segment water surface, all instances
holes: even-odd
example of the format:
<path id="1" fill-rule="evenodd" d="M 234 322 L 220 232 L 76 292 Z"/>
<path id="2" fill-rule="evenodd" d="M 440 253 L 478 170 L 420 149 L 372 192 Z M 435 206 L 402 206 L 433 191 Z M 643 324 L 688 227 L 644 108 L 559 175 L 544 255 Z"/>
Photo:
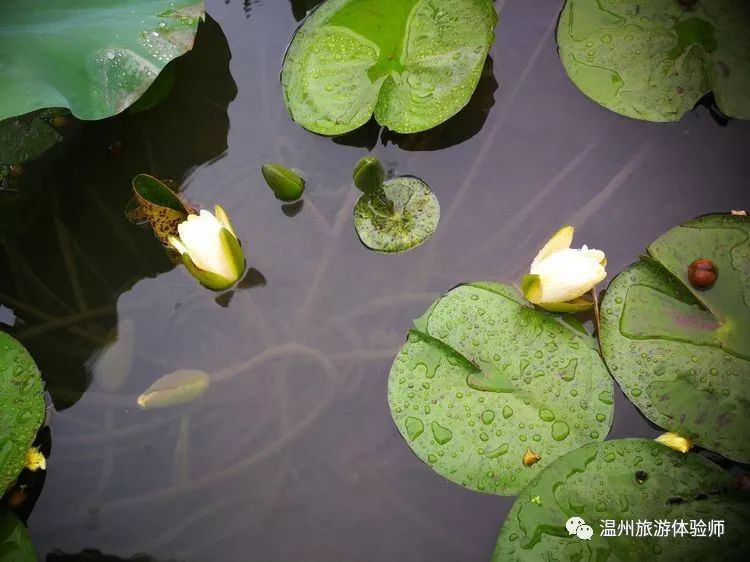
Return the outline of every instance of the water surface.
<path id="1" fill-rule="evenodd" d="M 160 560 L 289 562 L 482 561 L 490 558 L 498 530 L 514 499 L 477 494 L 450 483 L 417 461 L 391 421 L 386 398 L 387 370 L 411 323 L 443 291 L 469 279 L 517 282 L 546 238 L 562 224 L 574 224 L 578 241 L 606 250 L 612 275 L 636 259 L 648 243 L 670 227 L 699 214 L 748 207 L 750 124 L 733 122 L 721 127 L 702 106 L 676 124 L 652 124 L 619 117 L 588 100 L 566 79 L 553 39 L 559 1 L 505 1 L 495 44 L 478 93 L 460 117 L 432 133 L 406 137 L 380 132 L 375 124 L 336 140 L 312 135 L 290 121 L 277 80 L 284 51 L 298 19 L 313 2 L 207 0 L 210 19 L 199 31 L 196 49 L 178 62 L 178 83 L 168 103 L 148 113 L 71 127 L 66 144 L 29 169 L 26 180 L 35 200 L 2 241 L 1 317 L 39 360 L 56 407 L 49 413 L 53 447 L 46 484 L 29 524 L 41 560 L 55 550 L 73 554 L 89 547 L 124 558 L 142 551 Z M 186 198 L 206 208 L 219 201 L 230 213 L 253 269 L 241 288 L 219 299 L 171 264 L 151 233 L 125 221 L 131 176 L 141 171 L 183 182 Z M 371 149 L 393 172 L 418 175 L 430 183 L 443 208 L 439 230 L 428 243 L 403 255 L 380 255 L 364 249 L 350 221 L 357 194 L 350 184 L 352 166 Z M 162 374 L 185 367 L 207 370 L 219 378 L 204 398 L 186 407 L 141 412 L 134 398 Z M 263 183 L 259 166 L 270 159 L 304 171 L 309 183 L 302 208 L 283 208 Z M 119 333 L 135 332 L 133 366 L 121 387 L 112 393 L 97 364 L 98 352 Z M 616 388 L 615 422 L 610 438 L 657 434 Z"/>

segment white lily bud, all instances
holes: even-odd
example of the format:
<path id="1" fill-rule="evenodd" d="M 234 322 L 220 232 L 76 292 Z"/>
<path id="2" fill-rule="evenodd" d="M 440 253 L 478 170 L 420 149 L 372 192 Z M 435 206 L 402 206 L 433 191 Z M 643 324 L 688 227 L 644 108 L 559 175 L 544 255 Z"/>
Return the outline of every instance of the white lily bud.
<path id="1" fill-rule="evenodd" d="M 530 272 L 523 280 L 522 287 L 524 294 L 529 301 L 540 306 L 554 311 L 569 312 L 585 310 L 591 307 L 590 302 L 580 298 L 606 278 L 606 258 L 604 252 L 584 246 L 580 249 L 570 249 L 574 232 L 573 226 L 566 226 L 556 233 L 538 254 L 531 265 Z"/>
<path id="2" fill-rule="evenodd" d="M 183 262 L 192 275 L 209 288 L 216 290 L 223 290 L 229 288 L 241 278 L 245 268 L 245 259 L 238 240 L 224 210 L 218 204 L 215 208 L 216 216 L 205 210 L 201 210 L 199 214 L 188 215 L 187 219 L 178 225 L 179 238 L 171 235 L 168 242 L 182 254 Z"/>

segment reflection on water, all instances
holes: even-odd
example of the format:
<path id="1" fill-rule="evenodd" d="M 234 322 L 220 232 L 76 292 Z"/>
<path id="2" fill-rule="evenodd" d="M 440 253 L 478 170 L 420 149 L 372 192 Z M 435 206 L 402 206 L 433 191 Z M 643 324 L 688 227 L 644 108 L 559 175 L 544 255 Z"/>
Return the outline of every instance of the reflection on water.
<path id="1" fill-rule="evenodd" d="M 57 407 L 49 415 L 55 444 L 44 489 L 29 524 L 41 560 L 90 548 L 126 559 L 139 551 L 161 560 L 358 562 L 488 560 L 500 525 L 514 499 L 475 494 L 447 482 L 417 461 L 390 420 L 386 398 L 387 372 L 411 322 L 442 292 L 463 281 L 481 279 L 517 282 L 541 244 L 562 224 L 573 223 L 580 238 L 607 251 L 610 271 L 619 271 L 667 228 L 700 213 L 746 206 L 748 123 L 718 127 L 703 108 L 673 126 L 625 120 L 593 104 L 571 86 L 560 66 L 552 36 L 560 2 L 507 0 L 484 89 L 472 101 L 478 122 L 457 121 L 444 133 L 374 144 L 374 152 L 394 173 L 415 172 L 432 186 L 443 208 L 440 226 L 430 242 L 403 255 L 377 255 L 362 248 L 351 223 L 357 193 L 351 184 L 352 167 L 371 144 L 344 144 L 305 132 L 288 119 L 277 76 L 286 45 L 297 23 L 287 2 L 259 1 L 247 19 L 241 2 L 207 1 L 215 20 L 202 27 L 195 52 L 181 61 L 177 87 L 168 104 L 145 114 L 88 124 L 56 154 L 29 171 L 28 181 L 39 180 L 33 197 L 39 221 L 26 214 L 14 236 L 4 235 L 0 276 L 0 315 L 39 360 Z M 181 267 L 174 268 L 151 233 L 130 225 L 123 215 L 132 176 L 142 171 L 184 182 L 184 196 L 204 208 L 220 202 L 231 215 L 248 260 L 249 274 L 240 288 L 221 296 L 201 288 Z M 142 411 L 134 404 L 138 395 L 160 377 L 182 367 L 211 373 L 212 386 L 199 401 L 171 409 Z M 305 204 L 285 209 L 263 183 L 259 166 L 269 160 L 306 172 Z M 612 437 L 650 436 L 656 433 L 618 391 Z M 108 344 L 121 350 L 116 384 L 104 383 L 114 372 L 95 352 Z M 123 143 L 120 156 L 105 151 L 115 140 Z M 132 326 L 132 347 L 124 340 Z"/>
<path id="2" fill-rule="evenodd" d="M 160 561 L 146 554 L 138 554 L 128 558 L 127 559 L 105 554 L 95 549 L 87 549 L 74 554 L 68 554 L 58 551 L 49 553 L 46 557 L 46 562 L 160 562 Z M 176 562 L 171 560 L 163 562 Z"/>
<path id="3" fill-rule="evenodd" d="M 44 373 L 48 389 L 58 410 L 74 404 L 90 382 L 90 360 L 98 349 L 117 338 L 117 298 L 138 281 L 173 268 L 150 232 L 137 229 L 122 221 L 132 175 L 141 172 L 179 180 L 194 167 L 221 156 L 226 151 L 228 126 L 227 109 L 237 90 L 229 72 L 230 50 L 219 25 L 209 18 L 202 27 L 194 50 L 177 61 L 177 81 L 167 103 L 153 110 L 63 130 L 68 139 L 66 155 L 55 151 L 45 156 L 50 168 L 32 170 L 20 187 L 19 227 L 0 229 L 1 269 L 12 273 L 0 277 L 0 303 L 15 311 L 16 321 L 11 333 L 26 345 Z M 177 147 L 175 139 L 190 139 L 199 133 L 201 142 L 180 142 Z M 22 212 L 31 206 L 33 213 Z"/>

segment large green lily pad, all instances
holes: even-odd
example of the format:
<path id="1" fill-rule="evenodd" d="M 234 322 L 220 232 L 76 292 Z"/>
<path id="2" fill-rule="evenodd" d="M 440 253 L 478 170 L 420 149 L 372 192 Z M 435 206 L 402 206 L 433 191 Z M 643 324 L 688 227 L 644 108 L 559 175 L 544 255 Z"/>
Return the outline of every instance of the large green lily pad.
<path id="1" fill-rule="evenodd" d="M 750 34 L 747 29 L 750 18 L 750 3 L 744 0 L 567 0 L 558 25 L 557 38 L 562 62 L 570 78 L 581 91 L 598 103 L 620 114 L 649 121 L 677 121 L 709 92 L 713 92 L 716 104 L 726 116 L 750 119 Z"/>
<path id="2" fill-rule="evenodd" d="M 497 16 L 491 0 L 328 0 L 311 13 L 292 39 L 283 65 L 282 78 L 287 108 L 295 121 L 310 131 L 327 135 L 339 135 L 353 130 L 368 122 L 373 114 L 380 124 L 396 132 L 409 133 L 427 130 L 447 120 L 467 104 L 479 81 L 486 56 L 493 41 Z"/>
<path id="3" fill-rule="evenodd" d="M 45 403 L 43 395 L 43 383 L 39 372 L 34 362 L 22 345 L 6 333 L 0 332 L 0 497 L 13 482 L 23 468 L 25 454 L 33 442 L 45 416 Z"/>
<path id="4" fill-rule="evenodd" d="M 389 375 L 388 396 L 392 416 L 401 434 L 418 457 L 443 476 L 470 489 L 503 495 L 515 494 L 546 466 L 559 456 L 584 444 L 605 438 L 611 426 L 613 409 L 613 383 L 589 336 L 552 315 L 534 308 L 524 301 L 516 289 L 505 285 L 490 283 L 473 283 L 459 286 L 437 300 L 416 324 L 394 362 Z M 527 467 L 522 460 L 528 449 L 542 458 Z"/>
<path id="5" fill-rule="evenodd" d="M 0 120 L 46 107 L 67 107 L 80 119 L 100 119 L 119 113 L 137 100 L 148 88 L 169 61 L 191 49 L 198 22 L 203 16 L 203 0 L 11 0 L 3 0 L 0 4 L 0 66 L 3 76 L 0 86 Z"/>
<path id="6" fill-rule="evenodd" d="M 750 218 L 726 214 L 704 216 L 674 228 L 650 245 L 649 256 L 629 267 L 612 282 L 601 305 L 602 349 L 608 367 L 630 400 L 655 424 L 692 440 L 699 445 L 741 462 L 750 462 L 750 444 L 746 432 L 750 409 Z M 716 264 L 719 276 L 711 289 L 701 291 L 692 287 L 687 278 L 688 265 L 698 258 L 708 258 Z"/>
<path id="7" fill-rule="evenodd" d="M 733 489 L 731 476 L 715 464 L 696 454 L 685 455 L 650 440 L 638 439 L 622 439 L 586 445 L 558 459 L 537 476 L 520 494 L 502 526 L 492 560 L 497 562 L 580 561 L 632 562 L 638 560 L 746 560 L 750 539 L 745 532 L 750 511 L 750 502 L 746 492 Z M 594 531 L 590 541 L 569 534 L 565 523 L 572 517 L 579 517 Z M 600 536 L 606 521 L 613 521 L 616 536 Z M 713 520 L 720 520 L 724 524 L 722 536 L 718 536 Z M 645 522 L 650 523 L 651 535 L 645 535 Z M 669 536 L 661 536 L 665 525 L 669 525 Z M 704 536 L 691 536 L 700 530 Z"/>
<path id="8" fill-rule="evenodd" d="M 4 562 L 36 562 L 37 558 L 26 528 L 12 513 L 0 507 L 0 559 Z"/>
<path id="9" fill-rule="evenodd" d="M 382 188 L 361 196 L 354 208 L 354 225 L 360 239 L 364 245 L 373 250 L 386 253 L 394 253 L 406 251 L 423 243 L 435 233 L 439 222 L 440 210 L 438 200 L 427 184 L 418 178 L 407 176 L 401 176 L 384 182 Z"/>

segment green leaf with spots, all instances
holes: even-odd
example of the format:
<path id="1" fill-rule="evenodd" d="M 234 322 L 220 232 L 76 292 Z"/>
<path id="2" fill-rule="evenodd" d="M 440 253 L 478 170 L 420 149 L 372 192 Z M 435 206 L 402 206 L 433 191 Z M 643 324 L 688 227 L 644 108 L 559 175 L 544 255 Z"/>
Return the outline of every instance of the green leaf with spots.
<path id="1" fill-rule="evenodd" d="M 672 229 L 649 246 L 649 256 L 632 265 L 611 282 L 601 306 L 602 348 L 608 367 L 628 397 L 652 422 L 736 461 L 750 463 L 750 444 L 746 432 L 750 411 L 750 388 L 747 384 L 750 373 L 750 217 L 725 214 L 704 216 Z M 700 257 L 713 261 L 718 271 L 716 282 L 709 290 L 698 290 L 690 284 L 687 275 L 689 265 Z"/>
<path id="2" fill-rule="evenodd" d="M 650 440 L 638 439 L 621 439 L 586 445 L 561 457 L 547 467 L 522 490 L 503 524 L 493 556 L 492 562 L 584 561 L 631 562 L 637 560 L 683 561 L 688 560 L 746 560 L 750 539 L 745 531 L 750 513 L 750 501 L 747 492 L 735 490 L 729 473 L 697 454 L 683 454 Z M 567 530 L 566 523 L 572 517 L 578 517 L 594 531 L 590 540 L 582 540 Z M 723 536 L 709 535 L 709 524 L 713 519 L 724 522 Z M 603 524 L 607 519 L 614 522 L 616 536 L 601 536 Z M 639 527 L 637 521 L 650 522 L 650 535 L 637 534 Z M 669 525 L 669 536 L 657 536 L 660 521 Z M 617 536 L 620 522 L 631 525 L 628 536 L 624 530 Z M 702 530 L 705 536 L 690 536 L 697 528 Z"/>
<path id="3" fill-rule="evenodd" d="M 143 218 L 149 223 L 157 237 L 165 246 L 170 247 L 168 242 L 169 236 L 178 236 L 178 225 L 187 219 L 189 214 L 194 214 L 195 210 L 180 196 L 176 188 L 172 188 L 165 182 L 146 174 L 139 174 L 132 180 L 132 187 L 134 194 L 134 201 L 129 202 L 126 208 L 126 216 L 134 223 Z"/>
<path id="4" fill-rule="evenodd" d="M 567 0 L 558 25 L 557 38 L 561 60 L 569 77 L 582 92 L 598 103 L 620 114 L 639 119 L 662 122 L 678 120 L 703 97 L 711 92 L 720 111 L 730 117 L 750 119 L 750 34 L 747 27 L 750 20 L 750 4 L 745 0 L 609 0 Z"/>
<path id="5" fill-rule="evenodd" d="M 454 115 L 468 103 L 479 81 L 486 56 L 493 41 L 497 16 L 491 0 L 328 0 L 311 13 L 292 39 L 283 65 L 282 80 L 287 108 L 295 121 L 308 130 L 325 135 L 338 135 L 354 130 L 369 121 L 373 114 L 381 125 L 400 133 L 420 132 L 439 125 Z"/>
<path id="6" fill-rule="evenodd" d="M 472 283 L 457 287 L 437 300 L 416 323 L 394 362 L 389 375 L 388 396 L 392 416 L 401 434 L 418 457 L 443 476 L 470 489 L 503 495 L 514 495 L 545 467 L 560 456 L 587 443 L 605 438 L 611 426 L 613 410 L 613 382 L 589 337 L 553 315 L 532 307 L 513 287 L 492 283 Z M 528 448 L 542 458 L 530 466 L 523 465 L 523 458 Z"/>
<path id="7" fill-rule="evenodd" d="M 45 417 L 45 406 L 43 384 L 40 374 L 33 360 L 21 344 L 4 332 L 0 332 L 0 497 L 14 481 L 24 466 L 24 458 L 27 451 L 31 446 Z"/>
<path id="8" fill-rule="evenodd" d="M 440 215 L 440 207 L 437 199 L 427 184 L 418 178 L 407 176 L 402 176 L 384 182 L 382 188 L 363 195 L 354 207 L 354 226 L 363 244 L 372 250 L 388 253 L 402 252 L 420 245 L 433 235 L 437 228 Z"/>
<path id="9" fill-rule="evenodd" d="M 147 90 L 168 62 L 191 49 L 199 20 L 204 17 L 203 0 L 50 0 L 3 0 L 0 4 L 0 66 L 3 70 L 3 78 L 0 82 L 0 120 L 47 107 L 66 107 L 80 119 L 101 119 L 119 113 L 132 104 Z"/>
<path id="10" fill-rule="evenodd" d="M 37 558 L 26 528 L 10 511 L 0 507 L 0 559 L 4 562 L 36 562 Z"/>

